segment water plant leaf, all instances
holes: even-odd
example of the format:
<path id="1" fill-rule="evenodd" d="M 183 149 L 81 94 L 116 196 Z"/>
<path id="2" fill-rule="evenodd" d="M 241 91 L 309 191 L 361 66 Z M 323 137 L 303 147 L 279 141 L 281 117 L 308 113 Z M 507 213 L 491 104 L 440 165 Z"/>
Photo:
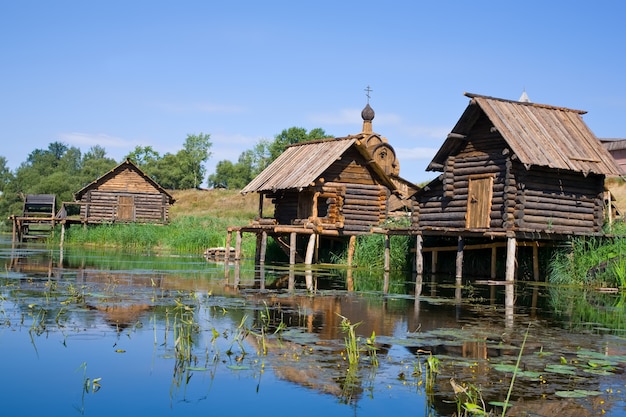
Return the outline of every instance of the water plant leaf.
<path id="1" fill-rule="evenodd" d="M 598 391 L 583 390 L 575 389 L 577 390 L 565 391 L 556 391 L 555 394 L 556 395 L 563 398 L 583 398 L 589 396 L 594 396 L 601 395 L 602 393 Z"/>
<path id="2" fill-rule="evenodd" d="M 556 364 L 550 364 L 546 366 L 544 370 L 547 372 L 566 375 L 576 375 L 576 367 L 570 365 Z"/>
<path id="3" fill-rule="evenodd" d="M 516 365 L 511 364 L 494 364 L 492 368 L 497 371 L 504 372 L 515 372 L 520 370 L 515 366 Z"/>

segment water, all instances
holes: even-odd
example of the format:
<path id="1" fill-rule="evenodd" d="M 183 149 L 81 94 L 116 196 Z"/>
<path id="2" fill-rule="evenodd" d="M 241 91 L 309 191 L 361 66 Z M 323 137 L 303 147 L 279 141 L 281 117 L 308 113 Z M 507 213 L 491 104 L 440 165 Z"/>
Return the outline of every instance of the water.
<path id="1" fill-rule="evenodd" d="M 623 295 L 556 289 L 542 285 L 520 284 L 515 290 L 515 308 L 507 308 L 505 286 L 475 284 L 458 289 L 439 276 L 435 283 L 425 280 L 417 297 L 415 283 L 402 277 L 391 277 L 392 294 L 382 296 L 382 274 L 327 270 L 291 271 L 268 265 L 261 271 L 247 263 L 226 268 L 200 258 L 67 250 L 62 253 L 34 245 L 12 248 L 6 238 L 0 241 L 0 261 L 5 265 L 0 280 L 0 353 L 3 359 L 0 396 L 4 415 L 166 415 L 171 416 L 228 415 L 375 416 L 385 415 L 450 416 L 457 411 L 457 399 L 473 402 L 501 416 L 501 408 L 488 403 L 506 399 L 518 358 L 520 363 L 510 396 L 515 405 L 506 415 L 626 416 L 624 399 L 626 354 Z M 345 343 L 350 325 L 356 330 L 360 356 L 357 366 L 349 366 Z"/>

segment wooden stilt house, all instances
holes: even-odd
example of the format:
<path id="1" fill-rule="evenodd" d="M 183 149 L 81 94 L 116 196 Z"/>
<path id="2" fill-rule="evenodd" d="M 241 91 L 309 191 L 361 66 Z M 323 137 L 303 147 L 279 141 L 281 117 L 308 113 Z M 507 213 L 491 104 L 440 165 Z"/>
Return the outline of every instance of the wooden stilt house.
<path id="1" fill-rule="evenodd" d="M 385 138 L 373 132 L 371 126 L 374 113 L 368 103 L 362 113 L 364 123 L 362 132 L 356 135 L 324 140 L 299 143 L 290 146 L 242 190 L 243 194 L 256 192 L 260 195 L 259 216 L 250 227 L 230 230 L 258 233 L 271 236 L 285 248 L 289 248 L 291 261 L 296 255 L 295 240 L 297 235 L 330 236 L 351 236 L 370 233 L 373 227 L 380 225 L 389 217 L 390 201 L 393 195 L 394 209 L 402 206 L 406 196 L 418 188 L 409 186 L 398 177 L 399 165 L 394 151 Z M 274 207 L 273 217 L 265 217 L 262 211 L 263 200 L 270 198 Z M 405 195 L 399 187 L 404 187 Z"/>
<path id="2" fill-rule="evenodd" d="M 80 217 L 82 223 L 106 223 L 129 222 L 154 223 L 164 223 L 168 221 L 169 207 L 175 201 L 172 196 L 131 161 L 127 159 L 121 164 L 75 193 L 75 200 L 80 206 Z"/>
<path id="3" fill-rule="evenodd" d="M 484 241 L 476 247 L 485 248 L 484 242 L 493 245 L 492 258 L 496 257 L 495 246 L 507 246 L 507 279 L 512 279 L 515 247 L 524 244 L 530 244 L 536 247 L 545 241 L 566 239 L 574 235 L 600 235 L 605 220 L 604 185 L 605 175 L 620 175 L 620 169 L 611 156 L 582 120 L 583 111 L 532 103 L 528 101 L 513 101 L 467 93 L 470 103 L 427 168 L 442 174 L 415 194 L 414 225 L 422 236 L 445 236 L 459 238 L 458 250 L 462 260 L 463 239 L 478 238 Z M 457 278 L 461 275 L 461 265 L 457 262 Z M 433 253 L 433 271 L 436 266 Z M 493 258 L 492 277 L 495 263 Z"/>

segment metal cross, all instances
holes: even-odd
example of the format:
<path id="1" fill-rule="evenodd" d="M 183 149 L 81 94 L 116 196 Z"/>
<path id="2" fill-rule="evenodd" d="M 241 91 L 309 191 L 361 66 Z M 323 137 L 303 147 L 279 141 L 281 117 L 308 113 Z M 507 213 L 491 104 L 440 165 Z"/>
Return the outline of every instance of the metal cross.
<path id="1" fill-rule="evenodd" d="M 367 103 L 369 104 L 370 97 L 370 93 L 373 91 L 370 87 L 369 84 L 364 91 L 366 91 Z"/>

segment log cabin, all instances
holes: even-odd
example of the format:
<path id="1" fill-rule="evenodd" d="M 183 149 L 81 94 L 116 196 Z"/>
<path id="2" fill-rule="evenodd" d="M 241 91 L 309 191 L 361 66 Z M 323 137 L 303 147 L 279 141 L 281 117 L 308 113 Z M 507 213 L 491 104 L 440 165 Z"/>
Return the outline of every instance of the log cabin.
<path id="1" fill-rule="evenodd" d="M 613 157 L 617 163 L 620 168 L 622 173 L 626 175 L 626 139 L 610 139 L 602 138 L 600 140 L 603 145 L 609 152 Z"/>
<path id="2" fill-rule="evenodd" d="M 169 208 L 175 201 L 172 196 L 130 160 L 126 158 L 124 162 L 75 193 L 75 200 L 80 206 L 80 218 L 82 223 L 127 223 L 131 222 L 148 223 L 158 223 L 162 224 L 168 221 Z"/>
<path id="3" fill-rule="evenodd" d="M 607 212 L 604 196 L 606 176 L 620 175 L 621 171 L 612 157 L 582 120 L 584 111 L 533 103 L 526 97 L 522 102 L 466 93 L 470 103 L 426 169 L 442 173 L 438 177 L 414 194 L 413 227 L 419 230 L 419 239 L 447 237 L 458 240 L 456 267 L 457 280 L 463 274 L 462 257 L 465 239 L 473 239 L 476 248 L 492 248 L 491 278 L 495 277 L 496 247 L 506 246 L 506 280 L 512 280 L 515 273 L 515 251 L 518 246 L 529 245 L 533 247 L 533 272 L 536 280 L 538 273 L 536 250 L 544 242 L 567 239 L 577 235 L 601 235 Z M 418 251 L 432 251 L 432 272 L 437 270 L 437 250 L 426 246 L 423 241 L 418 243 Z"/>
<path id="4" fill-rule="evenodd" d="M 232 231 L 257 233 L 257 238 L 264 239 L 260 245 L 264 248 L 267 235 L 272 236 L 290 257 L 290 263 L 294 263 L 296 258 L 303 259 L 297 252 L 296 241 L 298 235 L 308 235 L 306 263 L 311 263 L 311 251 L 315 241 L 318 245 L 320 236 L 351 237 L 372 232 L 372 228 L 381 225 L 394 213 L 411 212 L 408 197 L 419 188 L 399 177 L 399 164 L 393 148 L 386 139 L 372 130 L 373 110 L 369 104 L 362 110 L 363 128 L 359 134 L 336 138 L 297 143 L 290 146 L 243 189 L 242 194 L 257 192 L 259 196 L 259 217 L 247 228 L 230 228 L 227 239 L 229 243 Z M 265 217 L 263 211 L 264 199 L 271 199 L 274 209 L 272 217 Z M 263 260 L 264 250 L 257 248 L 257 259 Z"/>

